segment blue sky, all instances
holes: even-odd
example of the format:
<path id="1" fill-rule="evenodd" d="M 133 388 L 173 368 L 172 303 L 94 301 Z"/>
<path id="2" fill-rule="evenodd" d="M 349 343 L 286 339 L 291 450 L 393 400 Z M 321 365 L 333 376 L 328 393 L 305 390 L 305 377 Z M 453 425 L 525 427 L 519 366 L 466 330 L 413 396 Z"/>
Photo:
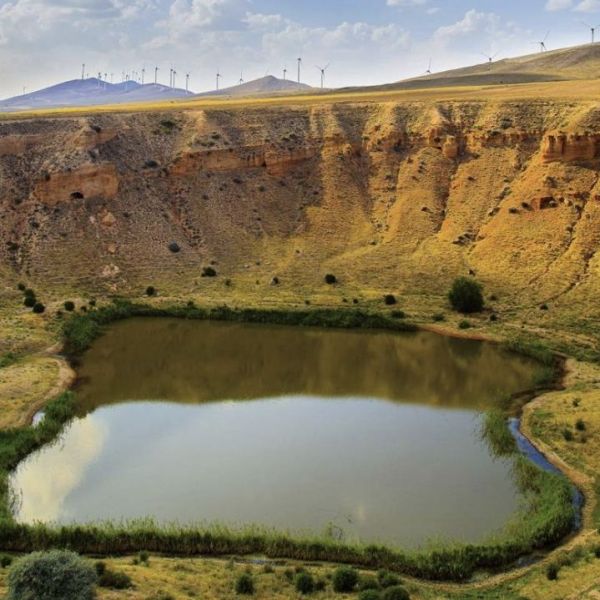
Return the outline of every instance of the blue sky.
<path id="1" fill-rule="evenodd" d="M 159 80 L 166 84 L 171 64 L 177 69 L 181 85 L 188 71 L 193 91 L 212 90 L 217 68 L 223 73 L 223 86 L 236 84 L 242 72 L 246 81 L 269 73 L 280 76 L 286 65 L 295 77 L 297 56 L 304 58 L 303 81 L 317 86 L 320 77 L 316 66 L 330 64 L 326 84 L 336 86 L 384 83 L 424 73 L 431 58 L 434 71 L 485 61 L 482 53 L 504 57 L 536 52 L 536 43 L 550 31 L 547 41 L 549 49 L 589 42 L 590 35 L 582 21 L 594 25 L 600 24 L 600 0 L 343 0 L 0 0 L 0 97 L 5 97 L 78 76 L 85 61 L 88 74 L 113 73 L 114 81 L 121 81 L 123 71 L 147 70 L 146 81 L 153 78 L 154 66 L 160 66 Z"/>

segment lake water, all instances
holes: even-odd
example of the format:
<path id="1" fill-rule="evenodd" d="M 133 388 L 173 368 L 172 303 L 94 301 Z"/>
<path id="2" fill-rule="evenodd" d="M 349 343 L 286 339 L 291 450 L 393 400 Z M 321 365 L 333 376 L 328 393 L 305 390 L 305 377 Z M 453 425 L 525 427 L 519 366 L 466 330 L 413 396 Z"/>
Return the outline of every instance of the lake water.
<path id="1" fill-rule="evenodd" d="M 58 440 L 23 460 L 11 478 L 17 520 L 69 523 L 153 517 L 162 522 L 221 522 L 233 525 L 254 523 L 286 530 L 320 533 L 326 530 L 346 540 L 381 541 L 404 547 L 416 547 L 432 539 L 480 540 L 504 525 L 519 506 L 520 497 L 511 474 L 510 462 L 494 457 L 480 434 L 482 413 L 506 395 L 530 387 L 536 367 L 530 361 L 485 343 L 449 338 L 425 332 L 409 333 L 340 331 L 164 319 L 134 319 L 113 325 L 83 357 L 77 394 L 81 415 L 67 426 Z"/>

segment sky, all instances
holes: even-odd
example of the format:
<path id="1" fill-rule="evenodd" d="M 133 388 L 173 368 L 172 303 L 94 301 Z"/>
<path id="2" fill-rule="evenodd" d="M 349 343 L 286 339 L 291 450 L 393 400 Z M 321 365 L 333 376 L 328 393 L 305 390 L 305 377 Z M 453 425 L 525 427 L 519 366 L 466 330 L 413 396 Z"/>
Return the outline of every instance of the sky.
<path id="1" fill-rule="evenodd" d="M 600 24 L 600 0 L 346 0 L 0 0 L 0 99 L 81 76 L 83 62 L 90 77 L 105 72 L 116 83 L 122 80 L 123 73 L 146 70 L 145 81 L 154 81 L 154 67 L 159 66 L 158 81 L 167 84 L 171 65 L 178 71 L 178 85 L 185 87 L 185 73 L 190 73 L 190 88 L 195 91 L 214 90 L 216 70 L 221 71 L 223 88 L 269 74 L 283 77 L 283 68 L 288 67 L 288 78 L 297 78 L 297 57 L 303 57 L 301 80 L 306 83 L 319 86 L 320 76 L 317 66 L 328 66 L 325 83 L 330 87 L 384 83 L 424 74 L 430 63 L 433 72 L 487 61 L 484 55 L 497 55 L 497 59 L 537 52 L 536 44 L 549 32 L 546 43 L 550 49 L 590 42 L 590 31 L 584 23 L 594 26 Z"/>

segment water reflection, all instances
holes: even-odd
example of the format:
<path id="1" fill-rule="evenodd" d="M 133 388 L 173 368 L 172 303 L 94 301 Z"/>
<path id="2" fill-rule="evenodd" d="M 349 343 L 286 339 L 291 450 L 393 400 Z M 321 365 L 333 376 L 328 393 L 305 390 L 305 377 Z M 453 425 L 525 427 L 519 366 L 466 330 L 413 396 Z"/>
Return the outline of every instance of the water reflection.
<path id="1" fill-rule="evenodd" d="M 81 371 L 86 381 L 79 392 L 86 410 L 65 431 L 59 443 L 40 450 L 19 466 L 11 481 L 23 500 L 16 513 L 18 521 L 88 521 L 152 516 L 161 521 L 259 523 L 280 528 L 318 532 L 328 529 L 349 539 L 379 540 L 414 547 L 435 536 L 475 541 L 503 525 L 520 502 L 506 461 L 493 459 L 479 436 L 479 412 L 501 395 L 529 387 L 533 365 L 485 344 L 447 339 L 429 334 L 396 335 L 384 333 L 337 332 L 163 320 L 136 320 L 115 326 L 86 356 Z"/>

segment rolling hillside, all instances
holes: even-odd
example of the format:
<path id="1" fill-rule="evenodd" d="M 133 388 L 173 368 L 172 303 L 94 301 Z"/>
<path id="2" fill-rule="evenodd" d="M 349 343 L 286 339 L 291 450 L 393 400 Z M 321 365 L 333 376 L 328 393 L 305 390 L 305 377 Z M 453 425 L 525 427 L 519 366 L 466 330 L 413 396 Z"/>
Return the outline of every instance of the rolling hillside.
<path id="1" fill-rule="evenodd" d="M 267 76 L 255 80 L 219 90 L 199 94 L 195 97 L 219 96 L 238 97 L 261 95 L 273 95 L 283 93 L 296 93 L 305 91 L 315 90 L 308 85 L 288 80 L 279 79 L 273 76 Z"/>

